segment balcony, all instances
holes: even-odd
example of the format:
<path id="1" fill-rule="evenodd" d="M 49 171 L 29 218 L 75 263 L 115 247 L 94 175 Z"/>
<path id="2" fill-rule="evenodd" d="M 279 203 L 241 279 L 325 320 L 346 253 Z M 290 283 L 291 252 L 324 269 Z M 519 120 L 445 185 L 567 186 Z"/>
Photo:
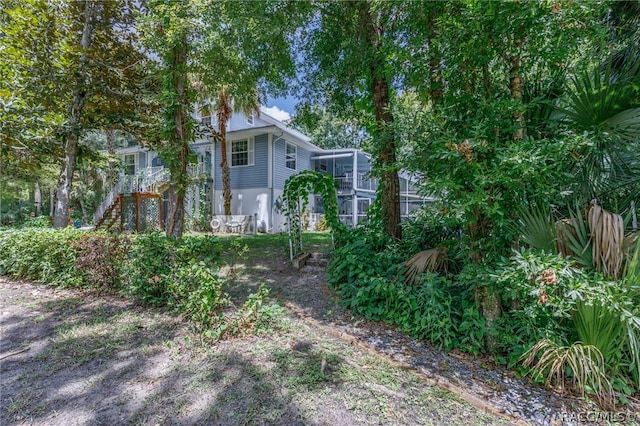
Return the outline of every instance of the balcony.
<path id="1" fill-rule="evenodd" d="M 356 190 L 375 192 L 378 187 L 378 180 L 376 179 L 367 178 L 367 174 L 363 173 L 357 173 L 357 185 Z M 334 178 L 338 184 L 338 190 L 337 188 L 339 194 L 350 193 L 352 192 L 354 180 L 350 173 L 348 173 L 344 176 L 338 176 Z"/>

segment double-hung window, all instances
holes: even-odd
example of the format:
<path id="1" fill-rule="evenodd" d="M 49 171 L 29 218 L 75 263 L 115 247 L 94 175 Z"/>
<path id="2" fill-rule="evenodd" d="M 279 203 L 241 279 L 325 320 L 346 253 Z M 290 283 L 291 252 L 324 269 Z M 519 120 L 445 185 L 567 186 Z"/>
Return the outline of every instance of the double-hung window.
<path id="1" fill-rule="evenodd" d="M 296 170 L 297 150 L 297 146 L 286 141 L 285 152 L 285 167 L 289 169 Z"/>
<path id="2" fill-rule="evenodd" d="M 230 152 L 231 164 L 232 167 L 245 166 L 249 166 L 254 164 L 254 142 L 253 138 L 246 138 L 248 139 L 243 139 L 231 141 L 229 148 Z"/>
<path id="3" fill-rule="evenodd" d="M 127 154 L 123 156 L 123 160 L 124 168 L 125 175 L 135 175 L 137 166 L 137 154 Z"/>

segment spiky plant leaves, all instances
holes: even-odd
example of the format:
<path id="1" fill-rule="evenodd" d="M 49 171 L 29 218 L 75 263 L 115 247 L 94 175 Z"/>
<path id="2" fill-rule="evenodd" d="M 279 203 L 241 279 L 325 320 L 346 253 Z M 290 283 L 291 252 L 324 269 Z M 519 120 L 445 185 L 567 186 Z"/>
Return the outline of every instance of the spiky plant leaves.
<path id="1" fill-rule="evenodd" d="M 573 320 L 579 340 L 586 345 L 591 345 L 597 348 L 600 352 L 606 365 L 611 371 L 615 371 L 619 366 L 619 361 L 624 349 L 626 338 L 626 331 L 624 326 L 614 311 L 604 306 L 602 302 L 597 300 L 588 302 L 578 302 L 575 310 L 573 314 Z"/>
<path id="2" fill-rule="evenodd" d="M 620 112 L 605 121 L 604 125 L 610 133 L 618 137 L 622 140 L 627 142 L 636 143 L 639 135 L 640 135 L 640 108 L 631 108 Z"/>
<path id="3" fill-rule="evenodd" d="M 605 196 L 613 191 L 626 195 L 633 193 L 632 199 L 637 199 L 640 195 L 637 184 L 640 180 L 637 166 L 640 159 L 640 108 L 638 108 L 638 94 L 640 90 L 640 61 L 630 58 L 627 64 L 614 64 L 614 59 L 610 58 L 602 67 L 596 67 L 573 77 L 569 96 L 562 107 L 558 109 L 564 123 L 578 134 L 582 134 L 583 142 L 577 150 L 576 174 L 580 179 L 582 190 L 588 197 Z"/>
<path id="4" fill-rule="evenodd" d="M 572 215 L 571 219 L 564 219 L 556 222 L 557 244 L 558 252 L 564 256 L 570 256 L 580 265 L 588 269 L 594 269 L 591 244 L 592 244 L 587 221 L 584 215 L 577 209 Z"/>
<path id="5" fill-rule="evenodd" d="M 587 215 L 589 227 L 592 239 L 592 258 L 596 271 L 602 273 L 606 276 L 616 280 L 621 276 L 624 256 L 623 248 L 624 230 L 624 222 L 622 216 L 606 211 L 596 204 L 590 207 Z"/>
<path id="6" fill-rule="evenodd" d="M 606 410 L 615 407 L 615 393 L 606 373 L 604 359 L 597 347 L 577 342 L 568 346 L 562 346 L 549 339 L 543 339 L 522 355 L 523 364 L 532 368 L 531 374 L 545 376 L 545 383 L 549 386 L 555 382 L 564 389 L 567 383 L 567 370 L 571 373 L 571 381 L 576 388 L 583 395 L 589 390 L 593 392 L 599 405 Z"/>
<path id="7" fill-rule="evenodd" d="M 626 262 L 625 276 L 623 281 L 627 286 L 637 288 L 640 293 L 640 232 L 634 232 L 625 237 L 623 244 L 623 249 L 625 252 L 628 259 L 627 264 Z"/>
<path id="8" fill-rule="evenodd" d="M 555 228 L 550 220 L 550 208 L 545 208 L 535 204 L 528 209 L 520 209 L 518 213 L 519 221 L 521 225 L 520 236 L 523 242 L 531 247 L 544 250 L 550 253 L 554 252 L 556 248 L 555 242 L 556 238 Z"/>
<path id="9" fill-rule="evenodd" d="M 426 272 L 440 272 L 447 273 L 447 269 L 448 257 L 446 248 L 435 248 L 422 251 L 411 257 L 405 264 L 406 268 L 405 277 L 405 281 L 409 284 L 416 285 L 419 283 L 421 275 Z"/>

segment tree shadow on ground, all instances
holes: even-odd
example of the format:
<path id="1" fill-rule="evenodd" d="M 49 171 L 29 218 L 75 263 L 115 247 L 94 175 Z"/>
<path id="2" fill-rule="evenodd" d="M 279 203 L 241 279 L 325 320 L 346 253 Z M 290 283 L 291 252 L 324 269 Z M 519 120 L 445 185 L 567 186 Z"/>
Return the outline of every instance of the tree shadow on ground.
<path id="1" fill-rule="evenodd" d="M 290 303 L 306 315 L 326 323 L 345 317 L 350 318 L 351 314 L 339 306 L 337 296 L 327 285 L 325 277 L 326 268 L 321 266 L 306 266 L 299 270 L 294 268 L 289 260 L 288 241 L 286 235 L 274 235 L 239 238 L 233 244 L 230 239 L 222 241 L 223 245 L 222 259 L 223 263 L 222 274 L 228 278 L 225 289 L 231 296 L 235 304 L 242 304 L 250 292 L 254 292 L 263 283 L 270 291 L 270 296 L 284 303 Z M 324 259 L 330 257 L 332 249 L 330 234 L 306 234 L 307 241 L 304 246 L 307 251 L 321 254 Z M 241 256 L 237 255 L 237 244 L 248 247 Z"/>
<path id="2" fill-rule="evenodd" d="M 267 374 L 248 357 L 231 347 L 208 354 L 191 341 L 195 337 L 187 331 L 181 321 L 159 310 L 136 307 L 117 298 L 108 297 L 87 301 L 71 296 L 31 303 L 27 306 L 3 307 L 2 327 L 3 331 L 0 372 L 2 376 L 2 387 L 0 424 L 163 424 L 250 424 L 265 418 L 269 424 L 307 424 L 294 405 L 282 398 Z M 21 286 L 37 286 L 21 282 Z"/>

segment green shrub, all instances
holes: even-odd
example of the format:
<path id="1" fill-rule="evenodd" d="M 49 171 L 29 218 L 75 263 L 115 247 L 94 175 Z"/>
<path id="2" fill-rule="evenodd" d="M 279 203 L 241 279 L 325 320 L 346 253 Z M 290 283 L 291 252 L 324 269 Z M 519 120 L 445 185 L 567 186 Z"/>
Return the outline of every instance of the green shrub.
<path id="1" fill-rule="evenodd" d="M 181 268 L 187 267 L 193 264 L 202 262 L 209 267 L 217 267 L 220 259 L 220 245 L 214 236 L 186 236 L 180 239 L 166 236 L 160 233 L 137 234 L 132 239 L 128 258 L 124 266 L 124 272 L 126 279 L 125 293 L 142 303 L 158 306 L 166 305 L 170 301 L 171 295 L 169 289 L 178 278 L 181 273 Z"/>
<path id="2" fill-rule="evenodd" d="M 364 230 L 349 231 L 350 235 L 343 237 L 345 244 L 336 250 L 327 272 L 327 281 L 338 291 L 342 305 L 367 318 L 375 321 L 382 320 L 403 330 L 418 338 L 430 340 L 437 348 L 448 350 L 458 348 L 477 355 L 484 347 L 485 324 L 468 291 L 443 277 L 432 273 L 422 274 L 419 285 L 408 285 L 404 280 L 404 263 L 400 248 L 374 233 Z"/>
<path id="3" fill-rule="evenodd" d="M 559 255 L 532 249 L 517 252 L 509 259 L 504 259 L 497 267 L 493 276 L 495 286 L 502 299 L 504 320 L 498 325 L 502 328 L 492 331 L 500 336 L 518 336 L 519 344 L 515 345 L 519 350 L 526 349 L 542 339 L 550 339 L 566 345 L 573 337 L 571 333 L 572 326 L 571 319 L 576 301 L 580 296 L 579 289 L 584 278 L 584 273 L 574 267 L 572 262 Z M 504 343 L 504 351 L 514 350 L 514 341 L 509 338 Z"/>
<path id="4" fill-rule="evenodd" d="M 78 258 L 78 254 L 73 245 L 74 241 L 78 240 L 82 232 L 77 230 L 69 229 L 59 230 L 35 228 L 3 231 L 0 235 L 0 274 L 5 274 L 13 277 L 28 279 L 40 282 L 62 286 L 79 286 L 83 284 L 82 276 L 78 274 L 75 266 Z"/>
<path id="5" fill-rule="evenodd" d="M 459 260 L 463 238 L 463 226 L 460 219 L 452 215 L 444 216 L 436 206 L 428 205 L 414 212 L 411 220 L 403 223 L 403 233 L 402 250 L 407 257 L 421 251 L 434 248 L 445 247 L 451 255 L 451 259 Z M 454 270 L 462 266 L 457 262 L 454 266 Z"/>
<path id="6" fill-rule="evenodd" d="M 51 228 L 51 219 L 47 216 L 38 216 L 40 217 L 30 218 L 26 219 L 22 225 L 22 228 Z"/>
<path id="7" fill-rule="evenodd" d="M 217 326 L 205 332 L 205 336 L 218 340 L 228 337 L 241 336 L 249 334 L 262 334 L 277 328 L 280 321 L 285 315 L 286 310 L 278 305 L 269 301 L 269 290 L 262 283 L 257 292 L 250 294 L 240 310 L 224 316 L 219 316 L 219 322 Z"/>
<path id="8" fill-rule="evenodd" d="M 196 262 L 192 261 L 190 264 L 179 266 L 172 278 L 168 283 L 167 292 L 168 304 L 177 312 L 190 321 L 201 331 L 210 329 L 221 321 L 222 315 L 220 311 L 223 307 L 228 306 L 230 302 L 227 295 L 222 291 L 222 282 L 215 273 L 215 265 L 207 264 L 203 261 Z"/>

